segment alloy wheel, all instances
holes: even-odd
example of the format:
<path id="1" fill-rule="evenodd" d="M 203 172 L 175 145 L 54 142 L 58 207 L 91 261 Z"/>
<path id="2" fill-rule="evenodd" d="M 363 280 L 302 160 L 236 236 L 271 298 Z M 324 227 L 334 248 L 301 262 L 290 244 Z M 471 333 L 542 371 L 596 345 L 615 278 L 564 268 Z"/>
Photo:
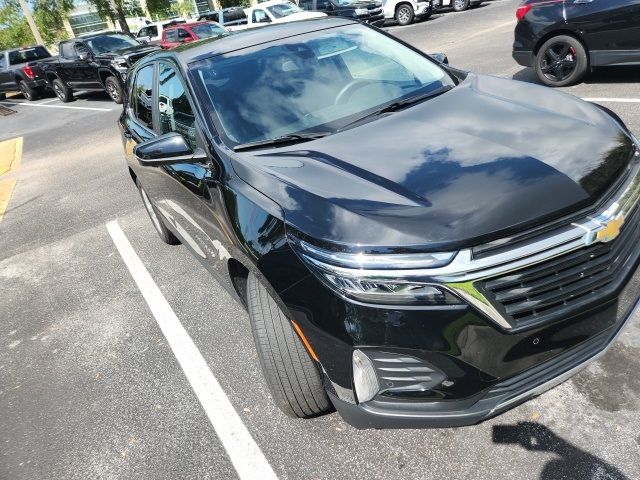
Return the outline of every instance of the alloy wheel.
<path id="1" fill-rule="evenodd" d="M 31 95 L 27 88 L 25 84 L 21 82 L 19 85 L 19 89 L 25 99 L 30 100 L 31 100 Z"/>
<path id="2" fill-rule="evenodd" d="M 64 100 L 64 93 L 56 82 L 53 85 L 53 89 L 55 93 L 60 100 Z"/>
<path id="3" fill-rule="evenodd" d="M 455 0 L 454 3 L 455 8 L 458 9 L 463 9 L 465 5 L 465 0 Z"/>
<path id="4" fill-rule="evenodd" d="M 551 45 L 543 52 L 543 56 L 541 62 L 541 70 L 545 77 L 554 82 L 559 82 L 569 77 L 575 70 L 577 66 L 576 49 L 570 45 L 564 42 L 559 42 Z"/>
<path id="5" fill-rule="evenodd" d="M 145 191 L 142 187 L 140 190 L 142 195 L 144 205 L 153 223 L 155 228 L 160 232 L 162 232 L 160 221 Z"/>
<path id="6" fill-rule="evenodd" d="M 118 90 L 112 82 L 108 82 L 107 85 L 107 91 L 113 101 L 118 102 L 120 98 Z"/>
<path id="7" fill-rule="evenodd" d="M 410 14 L 409 7 L 403 6 L 398 10 L 397 16 L 397 20 L 401 23 L 404 24 L 409 22 L 410 18 Z"/>

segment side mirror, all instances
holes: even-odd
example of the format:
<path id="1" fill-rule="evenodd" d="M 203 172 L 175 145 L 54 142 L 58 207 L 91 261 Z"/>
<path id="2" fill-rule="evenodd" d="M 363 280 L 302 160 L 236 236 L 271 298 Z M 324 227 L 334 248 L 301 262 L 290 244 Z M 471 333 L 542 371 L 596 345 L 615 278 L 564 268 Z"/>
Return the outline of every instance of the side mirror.
<path id="1" fill-rule="evenodd" d="M 89 53 L 87 52 L 81 52 L 83 53 L 79 53 L 77 58 L 81 61 L 84 61 L 89 59 Z"/>
<path id="2" fill-rule="evenodd" d="M 183 39 L 183 43 L 189 43 L 195 41 L 195 40 L 192 36 L 188 36 Z"/>
<path id="3" fill-rule="evenodd" d="M 201 162 L 207 159 L 206 153 L 200 148 L 196 148 L 195 152 L 180 133 L 171 132 L 138 144 L 134 147 L 133 152 L 140 164 L 144 166 L 157 166 L 181 163 Z"/>
<path id="4" fill-rule="evenodd" d="M 439 63 L 448 65 L 449 63 L 447 55 L 443 53 L 433 53 L 435 54 L 430 54 L 431 57 Z"/>
<path id="5" fill-rule="evenodd" d="M 271 23 L 271 22 L 270 18 L 265 16 L 260 19 L 259 23 Z"/>

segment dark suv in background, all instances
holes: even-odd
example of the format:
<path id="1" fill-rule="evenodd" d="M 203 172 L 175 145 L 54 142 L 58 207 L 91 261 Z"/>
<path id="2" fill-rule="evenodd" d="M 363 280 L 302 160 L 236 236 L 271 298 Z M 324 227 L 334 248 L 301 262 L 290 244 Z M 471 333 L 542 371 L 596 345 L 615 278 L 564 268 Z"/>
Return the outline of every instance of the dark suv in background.
<path id="1" fill-rule="evenodd" d="M 325 13 L 329 16 L 335 16 L 353 19 L 376 26 L 382 26 L 385 22 L 384 14 L 381 2 L 376 0 L 299 0 L 299 6 L 303 9 L 309 11 L 316 11 Z"/>
<path id="2" fill-rule="evenodd" d="M 619 65 L 640 65 L 640 0 L 525 0 L 516 11 L 517 22 L 513 47 L 513 57 L 520 65 L 534 67 L 539 80 L 549 86 L 558 87 L 570 85 L 580 81 L 590 68 Z"/>
<path id="3" fill-rule="evenodd" d="M 122 104 L 123 96 L 122 90 L 128 69 L 137 61 L 146 55 L 161 47 L 142 44 L 130 36 L 119 33 L 102 33 L 77 38 L 59 43 L 60 56 L 56 61 L 43 65 L 43 74 L 60 100 L 65 103 L 73 100 L 73 90 L 105 90 L 114 102 Z"/>

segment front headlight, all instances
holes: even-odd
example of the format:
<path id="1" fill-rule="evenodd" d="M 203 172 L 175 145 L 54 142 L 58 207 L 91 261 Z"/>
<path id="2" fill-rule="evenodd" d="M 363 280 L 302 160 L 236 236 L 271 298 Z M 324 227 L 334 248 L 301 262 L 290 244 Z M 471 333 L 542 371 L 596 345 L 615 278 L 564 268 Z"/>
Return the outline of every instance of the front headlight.
<path id="1" fill-rule="evenodd" d="M 361 16 L 368 15 L 369 13 L 368 9 L 364 8 L 356 8 L 354 12 L 356 16 Z"/>
<path id="2" fill-rule="evenodd" d="M 456 252 L 393 254 L 371 254 L 338 252 L 321 248 L 304 241 L 293 239 L 292 244 L 302 260 L 320 280 L 333 290 L 344 296 L 367 303 L 414 306 L 457 305 L 462 303 L 460 299 L 438 284 L 431 283 L 426 279 L 416 277 L 413 273 L 427 269 L 433 269 L 445 266 L 455 258 Z"/>
<path id="3" fill-rule="evenodd" d="M 125 58 L 121 57 L 115 57 L 111 62 L 112 65 L 118 70 L 127 70 L 128 68 L 127 62 Z"/>

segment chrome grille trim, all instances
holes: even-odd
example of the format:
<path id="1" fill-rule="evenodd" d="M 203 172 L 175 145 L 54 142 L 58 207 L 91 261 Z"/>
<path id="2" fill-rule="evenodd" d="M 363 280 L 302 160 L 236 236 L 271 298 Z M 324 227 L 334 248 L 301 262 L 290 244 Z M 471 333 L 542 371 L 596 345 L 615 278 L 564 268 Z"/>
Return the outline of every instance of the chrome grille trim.
<path id="1" fill-rule="evenodd" d="M 629 166 L 627 179 L 620 188 L 620 193 L 616 195 L 600 213 L 559 228 L 527 243 L 507 251 L 474 259 L 471 248 L 459 251 L 448 265 L 435 268 L 405 268 L 420 262 L 410 262 L 406 254 L 397 256 L 398 262 L 394 262 L 394 254 L 384 255 L 386 264 L 382 265 L 380 261 L 359 263 L 355 260 L 360 254 L 341 254 L 315 247 L 300 252 L 302 258 L 315 267 L 335 275 L 368 279 L 372 281 L 385 281 L 428 284 L 447 288 L 506 330 L 514 329 L 510 323 L 473 284 L 476 282 L 503 275 L 513 271 L 547 261 L 598 242 L 597 233 L 605 229 L 609 221 L 627 216 L 640 202 L 640 151 L 636 146 L 636 153 Z M 423 262 L 430 254 L 421 254 Z M 295 243 L 300 246 L 303 242 L 296 239 Z M 318 255 L 318 250 L 325 253 Z M 353 259 L 350 263 L 349 256 Z"/>

